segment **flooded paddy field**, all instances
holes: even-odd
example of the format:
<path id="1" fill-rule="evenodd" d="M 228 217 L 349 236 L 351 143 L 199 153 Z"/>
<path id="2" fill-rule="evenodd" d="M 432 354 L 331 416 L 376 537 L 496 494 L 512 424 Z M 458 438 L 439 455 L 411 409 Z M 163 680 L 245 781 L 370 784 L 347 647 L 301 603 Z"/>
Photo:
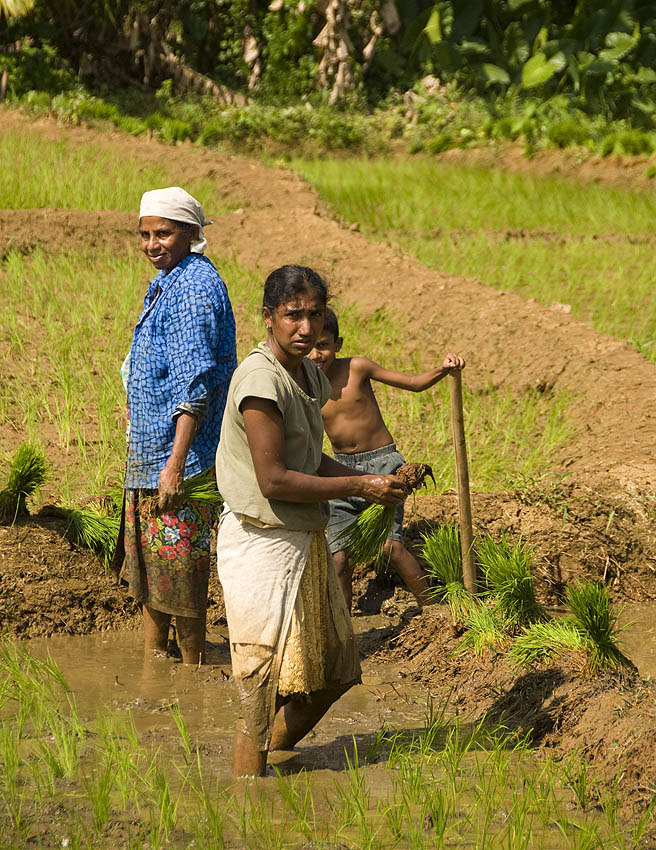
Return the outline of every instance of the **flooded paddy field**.
<path id="1" fill-rule="evenodd" d="M 363 659 L 363 680 L 333 707 L 315 731 L 292 752 L 274 752 L 266 778 L 233 782 L 230 775 L 231 739 L 238 710 L 225 631 L 211 632 L 207 666 L 190 668 L 169 657 L 144 657 L 139 632 L 132 630 L 77 636 L 57 636 L 4 645 L 0 658 L 0 753 L 4 769 L 0 783 L 2 847 L 333 848 L 395 847 L 404 848 L 474 847 L 483 848 L 641 847 L 648 830 L 648 812 L 624 819 L 622 788 L 603 787 L 593 768 L 582 763 L 574 752 L 562 758 L 532 748 L 529 736 L 504 724 L 455 714 L 443 691 L 419 683 L 403 661 L 386 659 L 381 651 Z M 373 649 L 378 639 L 400 634 L 425 616 L 408 607 L 404 617 L 355 617 L 362 646 Z"/>

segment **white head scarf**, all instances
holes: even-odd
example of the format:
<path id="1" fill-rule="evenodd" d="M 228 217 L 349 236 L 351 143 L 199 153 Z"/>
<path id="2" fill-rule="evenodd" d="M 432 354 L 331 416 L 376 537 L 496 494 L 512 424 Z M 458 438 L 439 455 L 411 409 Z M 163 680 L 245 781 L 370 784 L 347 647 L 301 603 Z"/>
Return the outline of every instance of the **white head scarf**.
<path id="1" fill-rule="evenodd" d="M 205 220 L 202 206 L 196 199 L 183 189 L 179 187 L 171 187 L 144 192 L 141 199 L 139 217 L 154 216 L 199 226 L 198 239 L 191 243 L 190 251 L 194 253 L 203 254 L 207 245 L 202 227 L 213 222 Z"/>

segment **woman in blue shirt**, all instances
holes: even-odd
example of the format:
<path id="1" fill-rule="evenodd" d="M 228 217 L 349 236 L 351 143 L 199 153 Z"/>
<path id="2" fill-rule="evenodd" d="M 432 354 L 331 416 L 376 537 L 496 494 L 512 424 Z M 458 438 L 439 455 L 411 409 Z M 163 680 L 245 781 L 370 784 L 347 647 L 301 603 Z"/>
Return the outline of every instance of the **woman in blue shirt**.
<path id="1" fill-rule="evenodd" d="M 166 652 L 170 621 L 174 615 L 183 662 L 197 664 L 205 658 L 205 626 L 210 553 L 210 532 L 214 517 L 210 508 L 183 502 L 183 480 L 213 466 L 230 379 L 236 366 L 235 325 L 227 289 L 211 261 L 202 255 L 206 245 L 202 229 L 205 222 L 201 205 L 183 189 L 174 187 L 146 192 L 141 200 L 139 227 L 142 250 L 159 272 L 149 285 L 125 366 L 129 425 L 125 488 L 125 553 L 121 574 L 131 593 L 143 606 L 145 649 Z M 160 511 L 152 510 L 154 494 Z"/>

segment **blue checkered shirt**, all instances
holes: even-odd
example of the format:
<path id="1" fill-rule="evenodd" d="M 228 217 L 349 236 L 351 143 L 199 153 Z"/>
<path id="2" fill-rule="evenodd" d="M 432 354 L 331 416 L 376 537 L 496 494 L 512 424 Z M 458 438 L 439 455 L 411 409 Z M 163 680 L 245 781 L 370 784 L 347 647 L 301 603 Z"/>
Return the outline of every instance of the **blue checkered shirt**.
<path id="1" fill-rule="evenodd" d="M 185 411 L 195 416 L 198 428 L 187 458 L 185 479 L 214 465 L 230 379 L 236 366 L 235 323 L 226 287 L 211 261 L 202 255 L 191 253 L 168 274 L 162 271 L 150 282 L 144 301 L 144 308 L 136 326 L 130 351 L 127 384 L 127 397 L 130 422 L 125 482 L 125 489 L 157 488 L 159 475 L 171 455 L 178 415 Z"/>

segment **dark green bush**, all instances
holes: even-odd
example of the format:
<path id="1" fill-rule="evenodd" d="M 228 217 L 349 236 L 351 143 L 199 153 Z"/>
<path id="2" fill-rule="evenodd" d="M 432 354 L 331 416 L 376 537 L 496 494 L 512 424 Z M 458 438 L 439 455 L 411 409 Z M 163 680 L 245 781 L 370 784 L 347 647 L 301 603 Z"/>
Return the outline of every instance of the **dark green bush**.
<path id="1" fill-rule="evenodd" d="M 0 70 L 4 69 L 8 70 L 8 95 L 18 98 L 24 96 L 31 91 L 46 91 L 51 95 L 74 89 L 78 84 L 77 76 L 67 63 L 63 61 L 55 50 L 46 45 L 40 48 L 26 47 L 17 52 L 7 53 L 0 53 Z"/>
<path id="2" fill-rule="evenodd" d="M 565 148 L 571 145 L 583 145 L 590 140 L 589 133 L 586 127 L 570 118 L 565 118 L 548 125 L 546 129 L 546 138 L 553 144 L 560 148 Z"/>

